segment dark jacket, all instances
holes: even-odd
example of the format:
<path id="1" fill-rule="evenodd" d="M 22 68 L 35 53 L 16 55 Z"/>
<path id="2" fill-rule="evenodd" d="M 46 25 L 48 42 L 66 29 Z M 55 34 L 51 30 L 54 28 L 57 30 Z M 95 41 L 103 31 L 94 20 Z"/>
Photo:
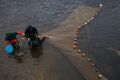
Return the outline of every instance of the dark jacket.
<path id="1" fill-rule="evenodd" d="M 31 40 L 35 40 L 37 38 L 38 34 L 38 32 L 36 28 L 31 26 L 27 27 L 29 28 L 26 28 L 25 32 L 25 36 L 26 38 L 30 38 Z"/>

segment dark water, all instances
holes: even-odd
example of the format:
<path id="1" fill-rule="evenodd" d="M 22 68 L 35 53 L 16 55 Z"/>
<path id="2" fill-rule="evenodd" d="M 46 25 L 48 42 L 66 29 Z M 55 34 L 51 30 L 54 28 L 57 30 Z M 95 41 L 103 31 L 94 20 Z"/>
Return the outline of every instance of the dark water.
<path id="1" fill-rule="evenodd" d="M 76 8 L 79 4 L 80 5 L 81 0 L 74 0 L 76 1 L 70 0 L 71 1 L 67 0 L 66 1 L 62 0 L 53 0 L 55 1 L 51 0 L 21 0 L 1 0 L 0 3 L 0 21 L 1 23 L 0 28 L 4 28 L 6 30 L 7 27 L 11 28 L 11 31 L 14 31 L 13 27 L 17 27 L 21 29 L 23 28 L 23 29 L 28 25 L 32 25 L 36 26 L 39 30 L 41 32 L 50 30 L 58 26 L 60 22 L 66 18 L 69 14 L 70 12 L 71 14 L 72 9 Z M 41 28 L 42 26 L 42 30 Z"/>
<path id="2" fill-rule="evenodd" d="M 72 11 L 72 10 L 76 8 L 80 5 L 82 0 L 65 0 L 67 1 L 62 0 L 58 1 L 60 0 L 33 0 L 35 1 L 31 0 L 0 0 L 0 31 L 0 45 L 4 45 L 3 42 L 4 34 L 7 32 L 22 31 L 26 30 L 25 29 L 28 25 L 32 25 L 36 27 L 38 30 L 39 34 L 42 34 L 47 32 L 48 31 L 53 30 L 53 29 L 58 27 L 60 23 L 66 19 Z"/>
<path id="3" fill-rule="evenodd" d="M 107 0 L 103 1 L 103 3 L 104 6 L 102 12 L 90 23 L 86 26 L 82 28 L 81 29 L 79 37 L 79 43 L 80 47 L 83 51 L 83 52 L 87 53 L 87 55 L 93 59 L 96 64 L 99 69 L 100 67 L 101 72 L 110 80 L 120 80 L 120 36 L 119 38 L 120 32 L 120 1 L 118 0 Z"/>

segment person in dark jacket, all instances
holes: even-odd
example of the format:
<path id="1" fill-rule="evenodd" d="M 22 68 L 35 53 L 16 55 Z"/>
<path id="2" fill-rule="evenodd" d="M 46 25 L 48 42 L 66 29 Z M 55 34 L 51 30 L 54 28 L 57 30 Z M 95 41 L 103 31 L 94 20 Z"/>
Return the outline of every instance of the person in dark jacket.
<path id="1" fill-rule="evenodd" d="M 25 36 L 27 39 L 31 39 L 32 41 L 37 39 L 38 33 L 37 29 L 34 27 L 30 25 L 29 27 L 28 25 L 25 31 Z"/>
<path id="2" fill-rule="evenodd" d="M 28 46 L 31 48 L 35 46 L 38 46 L 41 42 L 41 41 L 38 36 L 38 32 L 36 28 L 30 25 L 28 26 L 27 27 L 25 31 L 25 37 L 27 38 L 28 42 Z"/>
<path id="3" fill-rule="evenodd" d="M 41 45 L 42 45 L 42 44 L 46 38 L 47 38 L 49 37 L 45 37 L 39 38 L 39 36 L 38 32 L 36 28 L 30 25 L 28 26 L 27 27 L 25 31 L 25 37 L 27 38 L 28 42 L 29 49 L 30 48 L 35 47 Z"/>

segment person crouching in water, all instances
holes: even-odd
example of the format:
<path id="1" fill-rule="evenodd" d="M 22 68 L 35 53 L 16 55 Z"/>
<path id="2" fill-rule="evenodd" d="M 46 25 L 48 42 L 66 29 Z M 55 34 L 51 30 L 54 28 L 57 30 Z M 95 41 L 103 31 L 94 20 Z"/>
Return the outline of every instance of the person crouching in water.
<path id="1" fill-rule="evenodd" d="M 17 41 L 18 43 L 17 35 L 23 35 L 24 37 L 24 33 L 22 32 L 9 32 L 11 33 L 6 33 L 4 38 L 7 45 L 12 45 L 13 49 L 15 50 L 17 47 Z"/>
<path id="2" fill-rule="evenodd" d="M 28 25 L 25 31 L 25 37 L 26 37 L 28 41 L 28 45 L 30 49 L 31 48 L 41 45 L 42 43 L 45 39 L 45 38 L 44 36 L 41 40 L 38 36 L 38 32 L 36 28 L 30 25 L 29 27 Z"/>

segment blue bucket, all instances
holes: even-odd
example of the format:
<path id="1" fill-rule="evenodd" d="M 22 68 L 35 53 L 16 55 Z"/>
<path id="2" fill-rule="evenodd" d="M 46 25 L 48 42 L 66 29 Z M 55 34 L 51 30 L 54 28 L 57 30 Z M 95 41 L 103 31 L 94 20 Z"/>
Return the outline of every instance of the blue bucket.
<path id="1" fill-rule="evenodd" d="M 12 45 L 9 45 L 5 46 L 5 51 L 10 55 L 12 55 L 14 51 L 14 49 Z"/>

